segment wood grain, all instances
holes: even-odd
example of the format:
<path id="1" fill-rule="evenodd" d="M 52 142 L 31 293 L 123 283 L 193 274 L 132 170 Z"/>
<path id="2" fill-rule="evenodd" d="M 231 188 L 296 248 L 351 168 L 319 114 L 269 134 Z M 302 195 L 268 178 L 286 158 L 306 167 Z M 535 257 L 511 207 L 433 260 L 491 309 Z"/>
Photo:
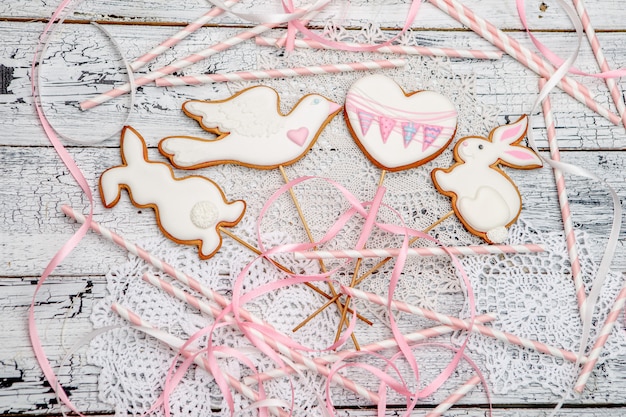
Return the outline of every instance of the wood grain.
<path id="1" fill-rule="evenodd" d="M 181 24 L 192 21 L 206 11 L 210 5 L 204 0 L 181 0 L 164 7 L 162 0 L 139 0 L 131 2 L 120 0 L 110 0 L 105 3 L 82 2 L 71 15 L 71 19 L 118 22 L 129 24 L 138 24 L 146 22 L 157 24 Z M 360 27 L 369 22 L 374 22 L 383 27 L 401 28 L 404 23 L 410 2 L 399 0 L 352 0 L 348 2 L 334 2 L 311 23 L 323 26 L 329 19 L 338 20 L 342 25 Z M 532 29 L 541 30 L 571 30 L 573 26 L 556 2 L 527 1 L 526 10 L 527 16 Z M 462 2 L 480 15 L 496 22 L 500 28 L 511 30 L 523 29 L 513 2 L 474 0 L 466 0 Z M 619 2 L 596 0 L 589 0 L 585 2 L 595 29 L 601 31 L 622 29 L 626 12 Z M 36 2 L 25 0 L 17 0 L 0 4 L 0 17 L 16 19 L 34 19 L 49 18 L 57 5 L 54 1 Z M 418 28 L 456 29 L 463 27 L 430 4 L 422 4 L 417 18 L 411 27 Z M 245 13 L 275 13 L 282 12 L 279 2 L 265 1 L 241 0 L 233 10 Z M 241 21 L 229 15 L 225 15 L 212 23 L 229 24 L 240 24 Z"/>
<path id="2" fill-rule="evenodd" d="M 82 209 L 87 202 L 47 141 L 34 115 L 30 87 L 30 67 L 43 23 L 30 21 L 49 18 L 58 1 L 15 0 L 0 3 L 0 210 L 0 341 L 0 416 L 58 414 L 60 409 L 34 358 L 26 328 L 26 316 L 36 281 L 51 257 L 78 226 L 58 211 L 63 203 Z M 128 60 L 138 56 L 207 10 L 206 0 L 167 2 L 160 0 L 108 0 L 104 2 L 84 2 L 68 17 L 73 21 L 53 36 L 41 73 L 43 104 L 54 125 L 69 137 L 83 139 L 111 133 L 111 139 L 92 145 L 67 144 L 94 191 L 99 173 L 120 161 L 116 131 L 129 111 L 129 97 L 121 97 L 91 112 L 79 112 L 77 102 L 127 80 L 119 52 Z M 80 251 L 70 255 L 44 286 L 37 300 L 36 316 L 46 352 L 56 365 L 69 348 L 92 330 L 90 315 L 93 305 L 106 294 L 106 271 L 127 259 L 127 253 L 91 233 L 81 242 Z M 614 126 L 559 91 L 551 95 L 563 159 L 597 173 L 616 189 L 622 201 L 626 200 L 626 134 L 623 127 Z M 498 61 L 451 61 L 451 67 L 458 76 L 475 77 L 475 90 L 480 102 L 496 107 L 502 123 L 529 111 L 537 93 L 537 77 L 507 56 Z M 166 135 L 196 133 L 197 125 L 180 114 L 182 101 L 227 96 L 229 87 L 223 85 L 167 89 L 147 85 L 138 91 L 129 121 L 144 134 L 155 158 L 157 141 Z M 595 373 L 584 396 L 567 404 L 559 416 L 625 416 L 626 358 L 610 361 Z M 561 221 L 552 173 L 546 168 L 529 172 L 509 171 L 524 196 L 523 218 L 539 230 L 559 230 Z M 334 2 L 312 22 L 319 26 L 337 17 L 344 26 L 363 27 L 372 22 L 388 28 L 391 37 L 402 24 L 409 2 L 397 0 Z M 611 218 L 610 198 L 598 185 L 586 179 L 566 177 L 575 227 L 602 241 L 608 231 Z M 413 26 L 420 45 L 484 49 L 493 47 L 432 6 L 424 3 Z M 585 2 L 611 68 L 626 66 L 626 10 L 619 1 L 589 0 Z M 526 4 L 530 27 L 558 54 L 566 57 L 576 46 L 571 24 L 555 3 L 537 1 Z M 71 396 L 81 410 L 101 416 L 110 415 L 113 406 L 99 402 L 97 384 L 99 370 L 86 364 L 85 352 L 81 350 L 61 372 L 61 381 L 71 389 Z M 152 210 L 137 210 L 125 196 L 114 210 L 106 210 L 97 202 L 95 219 L 135 241 L 156 235 Z M 549 414 L 559 399 L 533 386 L 512 393 L 493 396 L 494 416 L 530 417 Z M 210 26 L 203 29 L 147 68 L 153 68 L 235 34 L 242 22 L 227 13 Z M 512 1 L 466 0 L 462 2 L 506 31 L 526 46 L 533 48 L 522 28 Z M 227 72 L 258 68 L 258 53 L 280 53 L 246 43 L 193 67 L 189 71 Z M 478 417 L 488 414 L 484 392 L 478 388 L 445 415 Z M 376 411 L 349 395 L 337 393 L 338 416 L 373 416 Z M 612 109 L 613 104 L 602 80 L 582 79 L 598 101 Z M 259 12 L 278 11 L 278 2 L 243 0 L 237 10 Z M 598 71 L 589 45 L 583 43 L 577 66 L 588 72 Z M 613 269 L 626 273 L 626 231 L 622 231 Z M 442 391 L 422 404 L 412 415 L 423 415 L 448 394 Z M 547 148 L 542 117 L 536 117 L 533 126 L 540 147 Z M 117 52 L 106 35 L 87 22 L 101 20 L 122 49 Z M 317 83 L 332 84 L 333 78 L 326 76 L 303 81 L 304 88 L 315 92 Z M 403 406 L 398 401 L 385 415 L 397 415 Z M 271 35 L 279 36 L 284 31 L 276 29 Z"/>

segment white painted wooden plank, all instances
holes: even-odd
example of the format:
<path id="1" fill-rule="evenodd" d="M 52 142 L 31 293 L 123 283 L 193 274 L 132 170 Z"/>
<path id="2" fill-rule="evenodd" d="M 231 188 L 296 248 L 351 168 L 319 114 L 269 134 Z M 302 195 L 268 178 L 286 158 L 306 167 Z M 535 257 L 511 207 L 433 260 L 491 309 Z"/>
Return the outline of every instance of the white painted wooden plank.
<path id="1" fill-rule="evenodd" d="M 3 341 L 0 349 L 0 414 L 31 412 L 35 413 L 58 412 L 54 396 L 46 385 L 31 350 L 25 322 L 28 307 L 31 301 L 35 285 L 27 279 L 5 279 L 0 279 L 0 286 L 3 296 L 0 300 L 0 310 L 4 317 L 0 324 L 0 335 Z M 72 346 L 93 330 L 89 318 L 93 304 L 105 294 L 105 280 L 100 277 L 57 277 L 48 281 L 43 287 L 39 295 L 35 313 L 40 334 L 44 348 L 53 366 L 57 366 Z M 98 368 L 87 365 L 84 349 L 75 354 L 59 374 L 62 383 L 71 390 L 71 398 L 81 410 L 98 413 L 111 411 L 111 407 L 98 401 L 97 384 Z M 626 381 L 620 377 L 626 369 L 626 362 L 623 358 L 605 364 L 601 372 L 590 380 L 590 391 L 586 391 L 581 399 L 567 404 L 600 405 L 622 402 Z M 559 399 L 546 392 L 537 392 L 532 386 L 504 395 L 490 394 L 494 406 L 517 404 L 522 408 L 537 405 L 540 411 L 547 404 L 556 403 Z M 483 389 L 478 388 L 465 397 L 461 403 L 471 408 L 454 411 L 474 413 L 480 411 L 470 407 L 477 406 L 485 407 L 486 399 Z M 449 391 L 463 380 L 463 375 L 455 375 L 440 392 L 424 400 L 421 404 L 434 405 L 443 400 Z M 337 389 L 333 398 L 338 407 L 366 405 L 363 401 L 358 401 L 349 394 Z M 519 410 L 521 416 L 539 415 L 527 410 Z M 403 403 L 396 403 L 390 398 L 390 405 L 401 408 Z M 357 415 L 376 415 L 372 409 Z M 421 363 L 427 369 L 437 363 Z M 344 413 L 356 411 L 353 407 Z M 440 360 L 440 356 L 436 356 L 433 360 Z M 368 384 L 367 380 L 360 383 Z"/>
<path id="2" fill-rule="evenodd" d="M 70 138 L 83 139 L 97 131 L 100 138 L 122 126 L 128 110 L 129 96 L 121 97 L 87 112 L 80 112 L 77 107 L 78 102 L 127 81 L 121 62 L 106 37 L 94 27 L 81 25 L 68 25 L 49 49 L 54 58 L 45 62 L 42 71 L 42 94 L 51 122 Z M 0 118 L 10 122 L 0 134 L 0 145 L 39 145 L 48 144 L 33 115 L 29 76 L 32 54 L 41 24 L 0 23 L 0 36 L 5 40 L 0 47 L 0 59 L 4 76 L 4 94 L 0 94 Z M 454 61 L 451 66 L 458 76 L 476 75 L 475 89 L 480 102 L 494 106 L 501 115 L 513 119 L 525 112 L 529 112 L 537 94 L 537 77 L 508 56 L 499 61 Z M 227 85 L 209 85 L 200 87 L 164 88 L 145 86 L 138 91 L 130 123 L 149 122 L 147 137 L 180 133 L 182 128 L 194 128 L 194 123 L 181 115 L 180 106 L 184 100 L 222 98 L 229 95 Z M 560 146 L 567 149 L 626 148 L 624 128 L 613 125 L 564 93 L 558 91 L 553 94 L 553 106 L 558 128 Z M 196 71 L 225 72 L 257 68 L 257 54 L 278 53 L 274 49 L 258 48 L 251 43 L 245 43 L 196 66 Z M 109 29 L 128 58 L 138 56 L 170 32 L 171 28 L 113 26 Z M 473 34 L 459 33 L 424 32 L 419 34 L 424 44 L 438 46 L 484 47 L 486 43 Z M 178 57 L 230 36 L 235 31 L 208 29 L 199 36 L 194 37 L 157 62 L 163 65 Z M 618 66 L 626 64 L 626 45 L 621 34 L 601 34 L 605 40 L 607 58 Z M 598 101 L 612 110 L 613 104 L 602 80 L 584 79 Z M 569 52 L 574 36 L 564 34 L 547 34 L 543 37 L 561 53 Z M 316 85 L 328 85 L 329 80 L 340 81 L 342 75 L 310 77 L 302 80 L 310 91 L 316 91 Z M 595 62 L 587 47 L 578 66 L 585 70 L 595 71 Z M 116 138 L 102 143 L 106 146 L 115 146 Z M 537 138 L 541 147 L 547 145 L 542 136 Z M 537 117 L 534 125 L 543 125 L 542 117 Z M 526 38 L 521 34 L 513 34 L 517 38 Z M 339 94 L 335 99 L 340 101 L 344 98 Z M 347 55 L 346 61 L 356 60 Z"/>
<path id="3" fill-rule="evenodd" d="M 4 66 L 0 86 L 0 117 L 4 122 L 0 139 L 0 230 L 1 276 L 37 277 L 54 252 L 77 226 L 58 213 L 59 205 L 68 201 L 80 208 L 86 203 L 51 149 L 24 146 L 48 145 L 33 117 L 28 81 L 30 61 L 41 24 L 0 22 L 0 64 Z M 101 275 L 114 263 L 123 262 L 127 254 L 91 234 L 55 273 L 68 275 L 46 287 L 42 295 L 47 299 L 36 310 L 46 337 L 46 348 L 58 361 L 67 347 L 91 328 L 88 319 L 90 303 L 105 293 Z M 25 330 L 25 312 L 34 288 L 29 281 L 3 277 L 0 307 L 4 317 L 0 324 L 0 347 L 0 413 L 54 412 L 59 410 L 48 406 L 55 401 L 35 364 Z M 121 65 L 108 57 L 115 56 L 105 37 L 87 25 L 69 25 L 64 28 L 61 45 L 63 59 L 57 67 L 46 66 L 49 96 L 68 89 L 74 94 L 93 94 L 94 80 L 106 72 L 106 82 L 124 81 L 118 74 Z M 476 89 L 482 100 L 501 109 L 501 119 L 512 118 L 529 110 L 535 91 L 536 77 L 508 58 L 498 62 L 458 62 L 454 68 L 460 74 L 477 73 Z M 140 127 L 153 147 L 160 137 L 197 127 L 180 116 L 179 105 L 185 99 L 224 95 L 225 87 L 188 88 L 169 92 L 146 86 L 139 94 L 132 123 Z M 558 93 L 553 99 L 562 147 L 577 149 L 622 149 L 626 147 L 623 129 L 613 127 L 566 96 Z M 162 1 L 141 0 L 136 2 L 110 1 L 98 6 L 87 2 L 76 18 L 137 22 L 188 21 L 199 15 L 206 5 L 198 0 L 185 0 L 164 6 Z M 560 226 L 552 176 L 536 173 L 510 173 L 518 180 L 525 199 L 525 216 L 534 225 L 550 230 Z M 604 235 L 609 221 L 608 199 L 594 184 L 567 178 L 576 224 L 596 237 Z M 114 210 L 105 211 L 98 207 L 97 219 L 137 240 L 157 233 L 150 210 L 137 210 L 125 200 Z M 624 152 L 565 152 L 563 157 L 599 173 L 617 187 L 624 200 Z M 625 363 L 617 360 L 606 365 L 601 379 L 591 381 L 592 390 L 583 397 L 584 404 L 623 404 Z M 138 56 L 178 27 L 108 27 L 129 57 Z M 403 15 L 400 5 L 353 1 L 346 24 L 358 25 L 371 20 L 386 26 L 397 26 Z M 96 370 L 89 368 L 72 369 L 70 386 L 76 385 L 73 396 L 82 410 L 106 414 L 111 408 L 97 402 Z M 114 149 L 76 148 L 72 151 L 93 187 L 99 172 L 118 159 L 116 137 L 102 144 Z M 519 28 L 512 2 L 471 0 L 464 2 L 482 15 L 506 27 Z M 586 1 L 596 28 L 623 29 L 624 10 L 620 2 Z M 485 43 L 472 33 L 425 31 L 418 35 L 425 45 L 482 47 Z M 245 45 L 213 60 L 210 69 L 220 71 L 254 68 L 256 64 L 255 47 Z M 49 15 L 56 3 L 43 4 L 19 1 L 0 4 L 0 17 L 33 17 Z M 70 133 L 76 137 L 103 128 L 103 120 L 120 117 L 124 107 L 118 103 L 105 109 L 101 115 L 80 118 Z M 536 11 L 540 3 L 527 6 L 533 28 L 561 29 L 570 27 L 551 3 L 544 14 Z M 493 398 L 497 404 L 517 404 L 520 408 L 557 401 L 531 387 L 518 393 Z M 624 65 L 626 53 L 623 33 L 599 34 L 609 60 L 614 67 Z M 206 29 L 177 51 L 185 53 L 205 44 L 227 36 L 230 30 Z M 431 27 L 450 28 L 459 26 L 426 3 L 420 16 Z M 561 415 L 623 416 L 625 408 L 566 409 Z M 571 34 L 540 34 L 543 39 L 561 53 L 571 52 Z M 551 412 L 549 408 L 530 409 L 497 409 L 493 415 L 532 416 Z M 54 73 L 82 74 L 88 77 L 84 86 L 75 82 L 53 88 L 52 83 L 61 80 Z M 599 100 L 612 107 L 602 81 L 587 81 Z M 616 270 L 626 271 L 626 240 L 622 237 L 615 264 Z M 485 409 L 464 407 L 450 411 L 448 415 L 485 415 Z M 595 64 L 587 46 L 580 67 L 593 72 Z M 376 415 L 373 410 L 341 409 L 340 415 Z M 67 109 L 77 102 L 65 91 L 57 99 Z M 464 404 L 484 404 L 483 393 L 470 394 Z M 59 105 L 51 111 L 54 116 L 64 115 Z M 84 274 L 95 274 L 90 285 Z M 234 23 L 234 18 L 226 17 L 221 22 Z M 515 37 L 525 40 L 525 35 L 515 33 Z M 314 86 L 315 81 L 307 81 L 306 86 Z M 413 415 L 424 415 L 423 408 Z"/>
<path id="4" fill-rule="evenodd" d="M 190 22 L 209 9 L 207 2 L 202 0 L 182 0 L 173 4 L 160 0 L 142 0 L 131 2 L 120 0 L 111 0 L 104 3 L 86 1 L 79 5 L 72 15 L 72 19 L 96 20 L 135 23 L 140 22 Z M 336 19 L 350 26 L 359 26 L 366 22 L 375 22 L 384 27 L 402 27 L 410 4 L 408 0 L 353 0 L 349 2 L 339 1 L 332 2 L 312 23 L 322 25 L 330 19 Z M 513 1 L 488 0 L 461 0 L 461 2 L 479 15 L 490 20 L 499 27 L 505 29 L 521 29 L 522 27 Z M 557 29 L 568 30 L 573 27 L 566 15 L 554 1 L 529 1 L 525 7 L 529 23 L 533 29 Z M 619 1 L 587 0 L 586 4 L 592 22 L 597 30 L 618 30 L 623 28 L 623 23 L 626 13 Z M 28 19 L 37 18 L 49 18 L 58 4 L 57 2 L 33 2 L 25 0 L 0 3 L 0 17 Z M 458 28 L 462 26 L 427 2 L 421 6 L 417 19 L 412 26 L 416 28 Z M 246 13 L 269 13 L 281 11 L 280 2 L 268 0 L 262 2 L 250 0 L 242 0 L 234 10 Z M 240 19 L 227 15 L 217 21 L 226 24 L 241 23 Z M 311 1 L 300 1 L 295 4 L 309 4 Z"/>
<path id="5" fill-rule="evenodd" d="M 570 409 L 565 409 L 559 410 L 559 416 L 570 417 L 622 417 L 626 412 L 626 408 L 618 407 L 614 407 L 602 409 L 596 408 L 576 408 Z M 493 408 L 492 417 L 542 417 L 550 414 L 554 410 L 550 408 L 536 408 L 532 409 L 522 408 Z M 446 412 L 445 417 L 485 417 L 488 412 L 486 407 L 477 408 L 473 408 L 458 406 Z M 337 411 L 337 417 L 356 417 L 375 416 L 377 411 L 361 408 L 339 408 Z M 432 411 L 433 407 L 429 408 L 417 408 L 411 413 L 411 417 L 421 417 Z M 402 410 L 392 408 L 383 415 L 386 417 L 396 417 Z M 103 414 L 95 414 L 91 417 L 109 417 L 109 415 Z"/>
<path id="6" fill-rule="evenodd" d="M 86 203 L 80 192 L 52 149 L 40 148 L 4 147 L 1 152 L 0 183 L 3 197 L 0 201 L 0 245 L 3 249 L 3 269 L 1 274 L 7 276 L 31 276 L 40 274 L 47 262 L 61 245 L 77 228 L 74 222 L 66 218 L 59 211 L 61 204 L 69 204 L 79 209 L 84 208 Z M 561 223 L 553 176 L 548 168 L 530 171 L 508 170 L 517 183 L 524 198 L 523 217 L 540 230 L 559 230 Z M 601 237 L 608 232 L 611 219 L 609 196 L 594 183 L 587 180 L 568 176 L 567 181 L 574 220 L 577 227 L 593 236 Z M 102 209 L 97 195 L 96 220 L 134 240 L 158 234 L 152 210 L 139 210 L 130 204 L 125 192 L 120 204 L 111 210 Z M 109 266 L 125 258 L 123 252 L 91 234 L 81 245 L 81 252 L 72 256 L 57 272 L 64 274 L 103 274 Z M 564 152 L 564 160 L 584 167 L 604 178 L 617 189 L 622 199 L 626 196 L 624 177 L 626 170 L 626 159 L 623 152 Z M 96 193 L 97 178 L 107 167 L 119 163 L 119 150 L 112 148 L 73 148 L 72 154 Z M 617 251 L 615 263 L 617 270 L 626 269 L 626 251 Z M 229 190 L 225 190 L 230 199 L 245 198 L 245 195 L 234 195 Z M 258 174 L 271 179 L 276 173 L 263 171 Z M 210 168 L 196 172 L 212 177 Z M 151 158 L 162 159 L 153 148 Z M 621 246 L 626 234 L 623 230 Z M 143 125 L 138 125 L 139 132 L 143 130 Z M 25 183 L 22 178 L 30 178 Z"/>
<path id="7" fill-rule="evenodd" d="M 36 310 L 36 320 L 44 348 L 63 385 L 71 392 L 71 398 L 81 410 L 97 412 L 109 411 L 109 407 L 99 402 L 96 394 L 99 369 L 87 363 L 84 348 L 74 355 L 59 372 L 58 367 L 65 354 L 71 347 L 93 329 L 89 319 L 93 301 L 98 298 L 98 294 L 104 294 L 105 289 L 103 281 L 85 278 L 54 280 L 44 286 L 39 294 Z M 34 412 L 39 414 L 59 410 L 56 406 L 56 397 L 45 381 L 40 368 L 33 354 L 27 329 L 27 313 L 35 288 L 34 282 L 28 279 L 20 280 L 9 280 L 1 279 L 0 284 L 0 310 L 4 319 L 0 322 L 0 402 L 0 414 Z"/>

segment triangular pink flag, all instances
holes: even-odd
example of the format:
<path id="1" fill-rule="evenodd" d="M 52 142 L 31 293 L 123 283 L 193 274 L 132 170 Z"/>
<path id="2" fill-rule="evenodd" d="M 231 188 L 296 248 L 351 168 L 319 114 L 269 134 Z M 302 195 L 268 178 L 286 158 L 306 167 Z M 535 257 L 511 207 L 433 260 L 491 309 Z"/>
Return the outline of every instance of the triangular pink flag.
<path id="1" fill-rule="evenodd" d="M 362 135 L 366 135 L 369 129 L 371 124 L 374 117 L 374 115 L 368 112 L 361 110 L 357 110 L 357 114 L 359 119 Z"/>
<path id="2" fill-rule="evenodd" d="M 404 144 L 405 148 L 407 148 L 419 129 L 419 125 L 420 124 L 416 125 L 412 122 L 403 122 L 401 125 L 403 130 L 403 134 Z"/>
<path id="3" fill-rule="evenodd" d="M 424 125 L 423 130 L 423 138 L 422 151 L 424 151 L 432 145 L 435 141 L 443 129 L 444 128 L 440 126 L 428 125 Z"/>
<path id="4" fill-rule="evenodd" d="M 387 142 L 388 138 L 392 131 L 396 123 L 397 122 L 393 119 L 382 116 L 380 116 L 379 119 L 379 125 L 381 136 L 384 144 L 385 143 Z"/>

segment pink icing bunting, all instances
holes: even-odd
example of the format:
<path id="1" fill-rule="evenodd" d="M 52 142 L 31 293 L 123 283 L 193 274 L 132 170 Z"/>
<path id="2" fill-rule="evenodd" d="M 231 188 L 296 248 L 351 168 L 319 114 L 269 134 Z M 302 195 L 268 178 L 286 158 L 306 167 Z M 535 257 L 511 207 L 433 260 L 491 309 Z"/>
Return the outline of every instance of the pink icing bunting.
<path id="1" fill-rule="evenodd" d="M 358 116 L 361 129 L 363 135 L 366 135 L 368 131 L 375 116 L 371 113 L 361 110 L 357 110 L 357 114 Z"/>
<path id="2" fill-rule="evenodd" d="M 427 125 L 423 125 L 423 136 L 422 151 L 424 151 L 430 147 L 435 141 L 443 129 L 441 126 Z"/>
<path id="3" fill-rule="evenodd" d="M 418 130 L 419 126 L 418 124 L 417 126 L 412 122 L 404 122 L 401 125 L 403 130 L 404 136 L 403 134 L 404 145 L 406 149 L 415 136 Z"/>
<path id="4" fill-rule="evenodd" d="M 379 127 L 383 143 L 386 143 L 390 134 L 391 134 L 396 123 L 395 119 L 388 118 L 384 116 L 380 116 L 379 119 Z"/>

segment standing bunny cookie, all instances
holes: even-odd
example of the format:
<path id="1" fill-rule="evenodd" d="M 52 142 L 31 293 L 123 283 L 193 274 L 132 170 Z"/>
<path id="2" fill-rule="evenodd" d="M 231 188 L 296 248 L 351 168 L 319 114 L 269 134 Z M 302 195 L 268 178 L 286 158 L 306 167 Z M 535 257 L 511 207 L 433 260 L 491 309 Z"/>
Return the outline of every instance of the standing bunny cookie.
<path id="1" fill-rule="evenodd" d="M 435 186 L 441 193 L 452 198 L 453 211 L 469 231 L 491 243 L 500 243 L 505 241 L 508 235 L 507 228 L 516 221 L 521 211 L 522 204 L 519 190 L 511 179 L 502 170 L 498 165 L 503 165 L 520 169 L 534 169 L 542 166 L 541 159 L 530 149 L 518 143 L 525 137 L 528 126 L 527 116 L 523 115 L 520 119 L 511 124 L 500 126 L 492 130 L 488 138 L 471 136 L 460 139 L 454 147 L 455 164 L 446 170 L 438 168 L 432 171 L 431 176 Z"/>

